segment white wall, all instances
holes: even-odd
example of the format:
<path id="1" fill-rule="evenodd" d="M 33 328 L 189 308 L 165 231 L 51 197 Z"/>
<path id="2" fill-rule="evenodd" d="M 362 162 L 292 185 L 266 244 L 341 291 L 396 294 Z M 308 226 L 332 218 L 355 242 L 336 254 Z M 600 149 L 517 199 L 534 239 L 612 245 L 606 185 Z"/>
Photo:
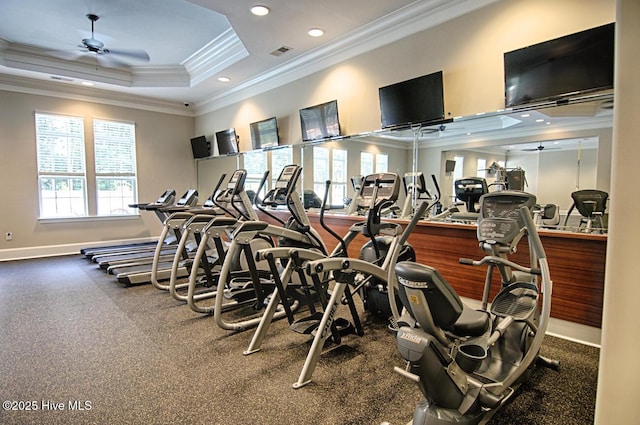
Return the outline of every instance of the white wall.
<path id="1" fill-rule="evenodd" d="M 0 238 L 0 260 L 35 256 L 43 254 L 77 252 L 78 245 L 103 241 L 153 237 L 159 235 L 161 227 L 160 221 L 151 213 L 143 213 L 136 219 L 98 221 L 85 219 L 57 222 L 38 220 L 39 211 L 35 135 L 34 111 L 76 115 L 84 117 L 85 125 L 90 125 L 92 117 L 135 122 L 136 132 L 139 201 L 155 201 L 166 188 L 174 188 L 180 195 L 195 184 L 194 162 L 191 151 L 189 140 L 193 135 L 193 118 L 55 97 L 4 91 L 0 91 L 0 180 L 2 184 L 2 218 L 0 232 L 13 232 L 13 241 L 5 241 L 4 237 Z M 92 142 L 87 136 L 86 143 Z"/>
<path id="2" fill-rule="evenodd" d="M 248 123 L 276 115 L 283 144 L 297 144 L 302 141 L 298 113 L 298 109 L 337 98 L 341 125 L 343 134 L 353 134 L 380 129 L 380 116 L 378 94 L 379 87 L 443 69 L 444 79 L 445 108 L 450 117 L 480 113 L 504 108 L 503 52 L 615 21 L 615 0 L 502 0 L 474 12 L 343 62 L 291 83 L 196 118 L 196 134 L 206 134 L 211 140 L 216 131 L 234 126 L 240 137 L 240 151 L 251 149 Z M 430 152 L 428 146 L 421 146 L 418 170 L 428 175 L 436 172 L 442 180 L 447 178 L 440 174 L 442 156 L 436 151 Z M 411 160 L 409 156 L 406 167 L 401 173 L 411 170 Z M 602 181 L 599 188 L 608 189 L 608 181 Z M 402 149 L 411 149 L 405 143 Z"/>
<path id="3" fill-rule="evenodd" d="M 636 225 L 640 202 L 640 198 L 629 194 L 630 182 L 636 181 L 640 167 L 640 147 L 637 140 L 640 129 L 638 114 L 640 106 L 640 82 L 637 77 L 640 66 L 640 56 L 637 52 L 640 35 L 640 3 L 636 0 L 617 0 L 615 93 L 610 215 L 605 277 L 602 340 L 595 414 L 595 425 L 620 424 L 634 424 L 638 422 L 638 414 L 640 363 L 638 359 L 638 325 L 640 321 L 638 273 L 638 242 L 640 238 L 640 226 Z"/>

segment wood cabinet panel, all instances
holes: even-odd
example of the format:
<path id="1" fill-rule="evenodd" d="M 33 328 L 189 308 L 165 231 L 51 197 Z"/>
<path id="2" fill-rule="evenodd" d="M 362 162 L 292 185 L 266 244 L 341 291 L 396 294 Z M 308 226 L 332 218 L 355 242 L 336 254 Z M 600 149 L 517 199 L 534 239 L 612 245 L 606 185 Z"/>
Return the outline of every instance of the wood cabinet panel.
<path id="1" fill-rule="evenodd" d="M 576 234 L 541 230 L 540 236 L 547 255 L 553 286 L 551 317 L 595 327 L 601 327 L 607 235 Z M 418 262 L 429 265 L 438 269 L 460 296 L 480 300 L 482 297 L 486 268 L 461 265 L 458 260 L 463 257 L 475 259 L 481 259 L 485 254 L 478 246 L 475 226 L 455 224 L 420 222 L 408 239 L 416 252 Z M 345 216 L 326 216 L 326 222 L 338 235 L 344 235 L 352 224 L 363 218 Z M 337 243 L 319 224 L 319 216 L 311 214 L 310 219 L 313 226 L 321 234 L 330 251 Z M 522 240 L 513 259 L 521 264 L 529 264 L 529 254 L 526 241 Z M 357 257 L 359 249 L 367 238 L 359 237 L 349 249 L 349 256 Z M 492 289 L 492 297 L 498 291 L 498 279 L 494 276 L 496 282 Z M 399 221 L 402 225 L 407 222 Z"/>

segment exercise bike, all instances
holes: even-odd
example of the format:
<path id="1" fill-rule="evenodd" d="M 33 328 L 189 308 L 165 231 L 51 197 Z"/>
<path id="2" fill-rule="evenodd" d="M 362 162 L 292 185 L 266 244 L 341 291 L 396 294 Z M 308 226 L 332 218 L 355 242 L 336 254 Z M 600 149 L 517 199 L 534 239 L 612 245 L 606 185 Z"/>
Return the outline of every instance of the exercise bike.
<path id="1" fill-rule="evenodd" d="M 402 316 L 398 318 L 397 345 L 407 363 L 406 368 L 394 368 L 397 372 L 417 383 L 425 399 L 415 408 L 412 424 L 417 425 L 433 425 L 456 424 L 474 425 L 486 422 L 531 374 L 536 363 L 557 368 L 559 363 L 540 357 L 539 353 L 548 323 L 551 305 L 552 285 L 546 255 L 532 218 L 532 212 L 536 199 L 534 195 L 518 191 L 502 191 L 483 195 L 480 201 L 477 235 L 481 248 L 488 253 L 482 260 L 460 259 L 461 264 L 471 266 L 488 266 L 481 309 L 474 310 L 465 306 L 444 277 L 435 269 L 426 265 L 400 261 L 395 267 L 398 282 L 399 296 L 405 309 Z M 530 265 L 524 266 L 509 260 L 508 256 L 515 253 L 519 242 L 525 235 L 530 255 Z M 490 304 L 489 298 L 495 270 L 500 274 L 500 290 Z"/>

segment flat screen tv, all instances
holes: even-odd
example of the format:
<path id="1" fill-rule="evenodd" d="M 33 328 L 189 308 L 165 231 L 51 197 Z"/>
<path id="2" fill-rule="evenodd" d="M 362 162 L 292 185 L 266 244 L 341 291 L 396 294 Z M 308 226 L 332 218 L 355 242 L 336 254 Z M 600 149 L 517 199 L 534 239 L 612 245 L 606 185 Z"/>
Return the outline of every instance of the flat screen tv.
<path id="1" fill-rule="evenodd" d="M 276 117 L 272 117 L 267 119 L 256 122 L 250 123 L 250 130 L 252 143 L 252 147 L 254 150 L 267 148 L 277 146 L 279 145 L 279 137 Z"/>
<path id="2" fill-rule="evenodd" d="M 424 124 L 443 120 L 445 116 L 443 89 L 443 75 L 442 70 L 434 73 L 418 77 L 379 88 L 379 96 L 381 116 L 381 125 L 383 129 L 419 124 Z"/>
<path id="3" fill-rule="evenodd" d="M 197 159 L 198 158 L 205 158 L 210 156 L 210 143 L 207 141 L 205 136 L 199 136 L 193 138 L 190 140 L 192 149 L 193 157 Z"/>
<path id="4" fill-rule="evenodd" d="M 238 144 L 235 129 L 231 128 L 226 130 L 220 131 L 215 133 L 216 140 L 217 142 L 219 155 L 231 155 L 239 153 Z"/>
<path id="5" fill-rule="evenodd" d="M 303 141 L 309 141 L 325 139 L 340 136 L 340 126 L 339 121 L 337 100 L 333 100 L 325 103 L 305 108 L 299 110 Z"/>
<path id="6" fill-rule="evenodd" d="M 572 96 L 613 88 L 614 62 L 614 23 L 611 23 L 516 50 L 504 53 L 505 95 L 505 107 L 512 107 L 525 104 L 566 99 Z"/>

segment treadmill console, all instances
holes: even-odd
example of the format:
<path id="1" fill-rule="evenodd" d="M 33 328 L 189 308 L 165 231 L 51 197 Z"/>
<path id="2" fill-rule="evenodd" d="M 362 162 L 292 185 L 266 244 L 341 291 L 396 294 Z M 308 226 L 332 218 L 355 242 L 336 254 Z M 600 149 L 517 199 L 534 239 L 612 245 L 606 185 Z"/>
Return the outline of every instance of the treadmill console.
<path id="1" fill-rule="evenodd" d="M 197 202 L 198 191 L 195 189 L 189 189 L 186 193 L 182 195 L 182 196 L 176 204 L 176 206 L 191 206 L 196 204 Z"/>
<path id="2" fill-rule="evenodd" d="M 287 200 L 294 191 L 302 170 L 301 166 L 294 164 L 290 164 L 283 168 L 275 184 L 273 189 L 269 191 L 262 201 L 264 205 L 268 205 L 274 207 L 287 204 Z"/>
<path id="3" fill-rule="evenodd" d="M 167 189 L 155 202 L 155 204 L 161 205 L 165 205 L 170 204 L 175 197 L 176 192 L 172 189 Z"/>
<path id="4" fill-rule="evenodd" d="M 411 188 L 415 191 L 417 197 L 419 198 L 421 194 L 426 194 L 427 198 L 431 198 L 431 196 L 427 189 L 425 180 L 423 172 L 409 172 L 404 174 L 403 182 L 405 191 L 405 195 L 409 195 Z"/>
<path id="5" fill-rule="evenodd" d="M 534 208 L 536 201 L 535 195 L 518 191 L 501 191 L 484 195 L 480 200 L 480 209 L 477 232 L 479 241 L 484 241 L 491 240 L 505 245 L 509 245 L 519 233 L 524 224 L 521 219 L 520 212 L 521 207 L 526 206 L 530 211 Z"/>
<path id="6" fill-rule="evenodd" d="M 284 167 L 279 176 L 275 184 L 275 188 L 280 192 L 290 192 L 292 188 L 296 184 L 302 168 L 295 164 L 291 164 Z"/>
<path id="7" fill-rule="evenodd" d="M 236 194 L 243 190 L 247 172 L 243 169 L 237 169 L 232 175 L 230 179 L 227 184 L 227 190 L 231 191 L 231 193 Z"/>
<path id="8" fill-rule="evenodd" d="M 400 184 L 398 175 L 394 173 L 376 173 L 367 176 L 363 179 L 356 201 L 359 208 L 369 208 L 373 206 L 388 202 L 392 203 L 396 201 L 398 197 Z"/>

